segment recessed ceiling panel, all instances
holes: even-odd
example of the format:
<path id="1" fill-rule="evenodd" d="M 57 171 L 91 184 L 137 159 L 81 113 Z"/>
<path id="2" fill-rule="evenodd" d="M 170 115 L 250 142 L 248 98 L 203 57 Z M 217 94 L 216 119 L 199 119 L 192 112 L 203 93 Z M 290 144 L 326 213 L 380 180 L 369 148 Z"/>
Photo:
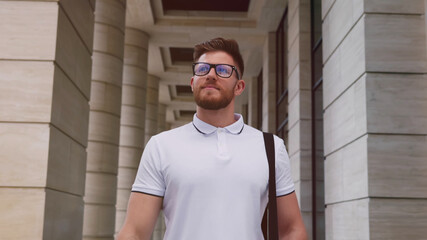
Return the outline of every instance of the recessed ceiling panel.
<path id="1" fill-rule="evenodd" d="M 187 85 L 176 85 L 176 88 L 177 96 L 191 96 L 193 95 L 192 91 L 191 86 Z"/>
<path id="2" fill-rule="evenodd" d="M 171 59 L 172 64 L 178 64 L 187 62 L 190 63 L 193 61 L 193 48 L 183 48 L 169 47 Z"/>
<path id="3" fill-rule="evenodd" d="M 183 118 L 192 118 L 196 112 L 197 111 L 183 110 L 179 110 L 180 117 Z"/>
<path id="4" fill-rule="evenodd" d="M 162 0 L 163 10 L 165 12 L 169 10 L 195 11 L 214 11 L 237 12 L 247 12 L 249 7 L 249 0 L 218 0 L 214 1 L 202 0 L 187 0 L 183 1 L 171 0 Z"/>

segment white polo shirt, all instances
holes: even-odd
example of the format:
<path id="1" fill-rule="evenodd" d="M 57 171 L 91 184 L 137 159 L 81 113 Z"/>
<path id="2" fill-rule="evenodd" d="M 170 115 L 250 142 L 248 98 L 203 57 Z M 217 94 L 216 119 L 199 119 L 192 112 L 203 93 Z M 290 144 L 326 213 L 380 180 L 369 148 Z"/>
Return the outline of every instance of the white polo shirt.
<path id="1" fill-rule="evenodd" d="M 163 205 L 166 227 L 165 240 L 258 240 L 263 239 L 261 227 L 262 218 L 268 199 L 268 165 L 262 132 L 244 124 L 242 116 L 235 113 L 236 122 L 224 128 L 217 128 L 202 121 L 195 115 L 192 122 L 181 127 L 158 134 L 150 139 L 144 151 L 132 191 L 164 197 Z M 276 178 L 277 196 L 285 195 L 295 191 L 291 176 L 289 159 L 283 141 L 275 135 L 276 163 Z"/>

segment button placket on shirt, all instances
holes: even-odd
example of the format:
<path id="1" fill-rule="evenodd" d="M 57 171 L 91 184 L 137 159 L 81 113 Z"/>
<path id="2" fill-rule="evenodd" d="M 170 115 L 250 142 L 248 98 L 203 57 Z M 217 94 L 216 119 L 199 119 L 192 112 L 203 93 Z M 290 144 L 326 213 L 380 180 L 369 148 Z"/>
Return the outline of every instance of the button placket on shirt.
<path id="1" fill-rule="evenodd" d="M 217 131 L 217 143 L 218 153 L 218 157 L 222 159 L 228 159 L 229 157 L 226 141 L 226 133 L 225 129 L 221 128 L 218 128 Z"/>

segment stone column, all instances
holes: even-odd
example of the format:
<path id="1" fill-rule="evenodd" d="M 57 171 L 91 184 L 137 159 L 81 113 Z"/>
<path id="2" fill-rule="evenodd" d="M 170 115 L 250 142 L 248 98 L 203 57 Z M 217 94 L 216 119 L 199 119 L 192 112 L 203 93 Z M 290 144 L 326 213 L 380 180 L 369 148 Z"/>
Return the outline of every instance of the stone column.
<path id="1" fill-rule="evenodd" d="M 289 116 L 288 129 L 288 152 L 290 159 L 292 174 L 296 189 L 296 193 L 298 198 L 303 219 L 307 230 L 308 236 L 312 237 L 312 216 L 313 212 L 312 201 L 312 166 L 311 117 L 311 55 L 310 12 L 310 0 L 289 0 L 288 11 L 287 15 L 288 19 L 287 45 L 288 79 L 288 111 Z M 323 184 L 323 175 L 320 175 L 318 181 Z M 320 222 L 316 225 L 323 226 Z M 324 219 L 320 217 L 319 221 Z"/>
<path id="2" fill-rule="evenodd" d="M 92 44 L 93 40 L 94 7 L 89 0 L 78 1 L 57 1 L 53 2 L 39 1 L 0 1 L 0 167 L 0 239 L 65 239 L 76 240 L 81 239 L 83 220 L 83 203 L 87 140 L 88 130 Z"/>
<path id="3" fill-rule="evenodd" d="M 124 41 L 125 2 L 118 0 L 97 0 L 95 12 L 95 29 L 90 108 L 88 155 L 86 178 L 84 223 L 83 234 L 83 239 L 92 239 L 96 238 L 113 239 L 114 235 L 117 177 L 120 124 L 122 81 Z"/>
<path id="4" fill-rule="evenodd" d="M 145 130 L 146 91 L 147 79 L 148 35 L 141 31 L 136 29 L 126 28 L 125 35 L 125 49 L 124 58 L 123 81 L 121 116 L 120 139 L 117 193 L 116 216 L 116 234 L 121 228 L 125 219 L 127 207 L 132 185 L 134 181 L 144 146 Z"/>
<path id="5" fill-rule="evenodd" d="M 271 32 L 267 34 L 266 42 L 263 47 L 263 105 L 262 120 L 263 118 L 262 130 L 267 132 L 276 133 L 276 88 L 275 90 L 276 82 L 276 37 L 275 32 Z"/>
<path id="6" fill-rule="evenodd" d="M 158 133 L 157 120 L 158 122 L 158 115 L 159 93 L 159 83 L 160 79 L 158 77 L 148 74 L 147 85 L 146 105 L 145 126 L 145 145 L 151 137 L 152 136 Z"/>
<path id="7" fill-rule="evenodd" d="M 427 73 L 425 10 L 424 1 L 390 1 L 355 0 L 350 4 L 344 0 L 336 0 L 333 5 L 331 1 L 323 1 L 323 11 L 324 107 L 325 184 L 326 216 L 326 239 L 347 239 L 351 236 L 358 239 L 424 239 L 427 234 L 427 167 L 426 163 L 427 155 Z"/>
<path id="8" fill-rule="evenodd" d="M 248 117 L 247 121 L 248 125 L 249 125 L 256 128 L 257 126 L 257 117 L 258 111 L 257 113 L 258 108 L 257 104 L 258 96 L 257 97 L 258 86 L 257 84 L 258 82 L 256 77 L 252 77 L 249 82 L 245 83 L 249 86 L 248 92 Z"/>
<path id="9" fill-rule="evenodd" d="M 147 88 L 146 105 L 145 140 L 145 145 L 151 137 L 159 132 L 158 128 L 159 114 L 159 83 L 160 79 L 157 77 L 152 75 L 148 75 Z M 156 226 L 155 226 L 151 240 L 159 240 L 163 239 L 164 231 L 165 227 L 163 213 L 161 212 L 157 220 Z"/>
<path id="10" fill-rule="evenodd" d="M 159 134 L 161 132 L 167 130 L 166 123 L 166 114 L 167 106 L 165 104 L 159 103 L 158 108 L 158 123 L 157 130 Z"/>

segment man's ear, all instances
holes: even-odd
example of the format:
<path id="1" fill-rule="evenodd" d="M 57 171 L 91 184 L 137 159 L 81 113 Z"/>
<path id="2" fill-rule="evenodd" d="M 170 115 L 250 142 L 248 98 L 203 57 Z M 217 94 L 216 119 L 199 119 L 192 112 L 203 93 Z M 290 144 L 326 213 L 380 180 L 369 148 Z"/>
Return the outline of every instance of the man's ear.
<path id="1" fill-rule="evenodd" d="M 190 82 L 192 93 L 194 90 L 193 89 L 193 85 L 194 77 L 192 77 Z"/>
<path id="2" fill-rule="evenodd" d="M 237 96 L 241 95 L 245 88 L 245 81 L 242 79 L 241 79 L 237 81 L 234 91 L 235 96 Z"/>

